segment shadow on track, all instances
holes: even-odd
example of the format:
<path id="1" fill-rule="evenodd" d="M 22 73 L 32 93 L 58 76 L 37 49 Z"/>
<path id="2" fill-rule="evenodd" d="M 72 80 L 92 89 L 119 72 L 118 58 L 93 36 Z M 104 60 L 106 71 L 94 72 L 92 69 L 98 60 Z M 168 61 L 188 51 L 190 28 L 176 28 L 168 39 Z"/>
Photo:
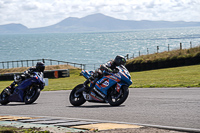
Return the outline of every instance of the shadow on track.
<path id="1" fill-rule="evenodd" d="M 85 106 L 65 106 L 67 107 L 80 108 L 97 108 L 110 107 L 112 108 L 117 107 L 124 107 L 125 105 L 116 106 L 106 105 L 89 105 Z"/>
<path id="2" fill-rule="evenodd" d="M 38 103 L 26 104 L 22 102 L 23 103 L 19 103 L 15 104 L 14 103 L 5 105 L 0 105 L 1 106 L 19 106 L 32 105 L 36 104 Z"/>

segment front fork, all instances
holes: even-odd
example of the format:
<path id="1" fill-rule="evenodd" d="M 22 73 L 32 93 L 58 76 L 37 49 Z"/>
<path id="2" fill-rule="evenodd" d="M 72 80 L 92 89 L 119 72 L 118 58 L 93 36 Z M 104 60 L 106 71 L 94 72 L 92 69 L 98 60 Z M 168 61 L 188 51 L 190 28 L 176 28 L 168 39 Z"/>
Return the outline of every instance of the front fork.
<path id="1" fill-rule="evenodd" d="M 113 99 L 117 99 L 121 96 L 122 92 L 121 89 L 122 85 L 118 83 L 117 83 L 113 92 L 111 93 L 113 93 L 112 97 Z"/>
<path id="2" fill-rule="evenodd" d="M 83 87 L 78 90 L 74 93 L 74 95 L 77 99 L 80 95 L 80 93 L 82 93 L 84 91 L 89 92 L 87 93 L 91 92 L 92 88 L 94 87 L 96 82 L 97 82 L 98 78 L 94 79 L 92 76 L 90 77 L 83 83 Z M 88 85 L 91 81 L 92 85 L 89 87 Z M 92 81 L 93 80 L 95 81 Z"/>
<path id="3" fill-rule="evenodd" d="M 119 94 L 120 90 L 120 89 L 122 85 L 118 83 L 117 82 L 115 89 Z"/>
<path id="4" fill-rule="evenodd" d="M 79 94 L 86 90 L 85 87 L 83 87 L 81 88 L 74 93 L 74 97 L 77 98 L 81 95 Z"/>

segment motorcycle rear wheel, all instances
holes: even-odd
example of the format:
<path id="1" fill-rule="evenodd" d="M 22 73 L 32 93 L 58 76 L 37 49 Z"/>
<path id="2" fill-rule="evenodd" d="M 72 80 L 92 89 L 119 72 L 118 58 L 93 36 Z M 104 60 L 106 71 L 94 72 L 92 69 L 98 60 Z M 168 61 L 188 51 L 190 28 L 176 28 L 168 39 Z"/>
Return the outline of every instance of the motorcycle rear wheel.
<path id="1" fill-rule="evenodd" d="M 5 93 L 7 92 L 3 92 L 5 91 L 3 90 L 0 95 L 0 103 L 3 105 L 5 105 L 9 103 L 9 99 L 8 101 L 9 95 Z"/>
<path id="2" fill-rule="evenodd" d="M 36 101 L 40 94 L 40 88 L 39 88 L 35 86 L 32 87 L 26 91 L 26 93 L 24 99 L 25 104 L 31 104 Z"/>
<path id="3" fill-rule="evenodd" d="M 112 106 L 118 106 L 122 104 L 127 98 L 129 94 L 129 90 L 127 86 L 121 86 L 123 87 L 119 90 L 122 92 L 119 93 L 115 90 L 114 89 L 110 91 L 110 92 L 108 96 L 108 103 Z"/>
<path id="4" fill-rule="evenodd" d="M 76 93 L 75 95 L 76 91 L 77 91 L 83 87 L 83 84 L 80 84 L 76 86 L 71 92 L 69 98 L 70 103 L 74 106 L 79 106 L 85 103 L 86 101 L 83 96 L 82 92 L 78 94 L 78 97 L 75 97 Z"/>

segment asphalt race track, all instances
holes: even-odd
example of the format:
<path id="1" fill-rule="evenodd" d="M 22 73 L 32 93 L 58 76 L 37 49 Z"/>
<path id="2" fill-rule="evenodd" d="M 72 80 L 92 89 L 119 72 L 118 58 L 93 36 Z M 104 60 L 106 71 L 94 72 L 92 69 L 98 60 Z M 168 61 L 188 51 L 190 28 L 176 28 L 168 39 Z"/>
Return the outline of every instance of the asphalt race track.
<path id="1" fill-rule="evenodd" d="M 69 102 L 69 96 L 70 90 L 64 91 L 42 91 L 40 97 L 35 103 L 30 105 L 26 105 L 22 103 L 13 102 L 3 106 L 0 104 L 0 115 L 23 115 L 44 116 L 48 116 L 68 118 L 86 119 L 112 121 L 143 124 L 157 125 L 178 127 L 200 129 L 200 88 L 130 88 L 129 96 L 126 102 L 120 106 L 116 107 L 113 107 L 108 104 L 96 103 L 91 103 L 87 102 L 83 105 L 79 107 L 73 107 Z"/>

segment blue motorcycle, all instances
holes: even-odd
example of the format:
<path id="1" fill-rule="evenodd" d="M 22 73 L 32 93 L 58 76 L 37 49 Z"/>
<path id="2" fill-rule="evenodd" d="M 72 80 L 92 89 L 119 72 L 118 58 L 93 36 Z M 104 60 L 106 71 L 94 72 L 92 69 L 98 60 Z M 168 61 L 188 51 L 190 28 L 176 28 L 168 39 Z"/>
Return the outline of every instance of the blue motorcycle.
<path id="1" fill-rule="evenodd" d="M 0 95 L 0 103 L 3 105 L 5 105 L 9 103 L 10 102 L 25 102 L 25 104 L 31 104 L 36 101 L 40 94 L 40 91 L 44 89 L 45 83 L 43 76 L 43 73 L 36 72 L 32 72 L 29 78 L 23 79 L 24 75 L 25 74 L 19 75 L 14 75 L 14 79 L 17 84 L 17 86 L 14 86 L 13 92 L 9 95 L 6 93 L 5 88 Z M 17 79 L 21 79 L 22 80 L 17 80 Z"/>
<path id="2" fill-rule="evenodd" d="M 104 73 L 103 77 L 98 80 L 92 90 L 88 92 L 84 85 L 82 84 L 77 85 L 71 92 L 69 97 L 70 103 L 74 106 L 79 106 L 85 103 L 86 101 L 91 102 L 109 103 L 112 106 L 118 106 L 122 104 L 127 98 L 129 94 L 129 90 L 128 88 L 132 83 L 131 77 L 129 71 L 123 66 L 118 66 L 117 68 L 118 72 L 117 73 L 113 73 L 105 72 Z M 82 70 L 81 74 L 87 79 L 92 75 L 95 73 L 93 71 L 83 70 Z M 91 81 L 90 83 L 90 87 L 92 85 L 93 81 Z"/>

